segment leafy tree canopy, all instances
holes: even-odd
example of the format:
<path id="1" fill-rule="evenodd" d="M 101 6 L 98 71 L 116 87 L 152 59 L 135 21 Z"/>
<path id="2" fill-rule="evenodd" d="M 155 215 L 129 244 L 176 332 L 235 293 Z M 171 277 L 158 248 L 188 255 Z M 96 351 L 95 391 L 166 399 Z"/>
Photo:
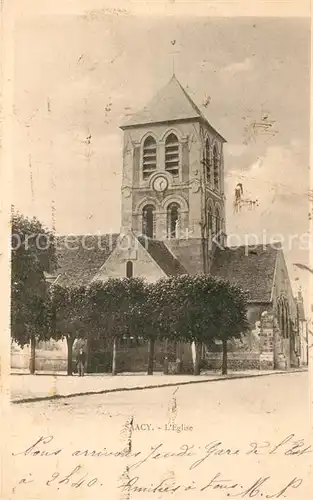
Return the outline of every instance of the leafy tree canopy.
<path id="1" fill-rule="evenodd" d="M 100 337 L 119 337 L 133 333 L 135 327 L 136 319 L 142 310 L 142 306 L 145 298 L 145 284 L 143 280 L 138 278 L 111 278 L 103 282 L 99 281 L 91 284 L 87 291 L 88 297 L 88 307 L 89 325 L 94 335 Z"/>
<path id="2" fill-rule="evenodd" d="M 175 339 L 183 339 L 191 342 L 196 341 L 206 342 L 216 339 L 230 338 L 236 336 L 240 336 L 247 328 L 246 312 L 247 313 L 245 296 L 241 290 L 227 281 L 209 275 L 205 274 L 194 276 L 186 275 L 159 280 L 153 287 L 152 295 L 154 299 L 156 315 L 155 320 L 159 323 L 164 336 Z"/>
<path id="3" fill-rule="evenodd" d="M 65 337 L 71 337 L 74 339 L 78 337 L 86 337 L 88 334 L 87 313 L 88 307 L 88 297 L 86 291 L 86 287 L 82 286 L 76 287 L 69 287 L 61 286 L 57 284 L 52 285 L 50 290 L 51 296 L 52 312 L 53 316 L 54 332 L 53 337 L 55 340 L 59 340 Z"/>
<path id="4" fill-rule="evenodd" d="M 11 251 L 11 330 L 13 339 L 21 346 L 29 343 L 31 334 L 41 340 L 49 338 L 51 334 L 50 326 L 51 312 L 47 284 L 45 278 L 45 272 L 51 272 L 56 264 L 54 239 L 52 234 L 36 218 L 30 219 L 18 213 L 14 213 L 12 217 Z"/>

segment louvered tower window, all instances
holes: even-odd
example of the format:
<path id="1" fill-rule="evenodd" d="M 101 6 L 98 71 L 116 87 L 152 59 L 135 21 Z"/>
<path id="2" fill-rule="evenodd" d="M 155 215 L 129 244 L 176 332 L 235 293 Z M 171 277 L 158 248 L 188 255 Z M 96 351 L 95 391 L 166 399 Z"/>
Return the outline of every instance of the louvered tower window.
<path id="1" fill-rule="evenodd" d="M 219 173 L 220 175 L 219 168 L 219 162 L 218 151 L 216 146 L 215 144 L 213 151 L 213 158 L 214 176 L 214 187 L 217 191 L 219 188 Z"/>
<path id="2" fill-rule="evenodd" d="M 205 164 L 206 180 L 210 185 L 211 183 L 211 168 L 210 149 L 210 144 L 208 139 L 206 140 L 205 151 Z"/>
<path id="3" fill-rule="evenodd" d="M 174 176 L 178 176 L 179 172 L 179 144 L 178 139 L 175 134 L 171 133 L 167 138 L 165 144 L 165 170 L 172 174 Z"/>
<path id="4" fill-rule="evenodd" d="M 143 178 L 146 179 L 156 170 L 157 162 L 157 153 L 156 142 L 154 138 L 150 136 L 145 139 L 143 147 Z"/>

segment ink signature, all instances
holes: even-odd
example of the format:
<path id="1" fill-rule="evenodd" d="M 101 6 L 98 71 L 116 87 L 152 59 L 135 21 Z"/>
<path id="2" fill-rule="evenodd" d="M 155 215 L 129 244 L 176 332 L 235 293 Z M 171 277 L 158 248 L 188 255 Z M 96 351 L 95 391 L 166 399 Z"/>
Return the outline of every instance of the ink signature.
<path id="1" fill-rule="evenodd" d="M 235 481 L 224 476 L 222 472 L 219 472 L 214 476 L 203 486 L 197 484 L 193 481 L 189 484 L 181 484 L 177 483 L 171 479 L 166 479 L 148 486 L 141 483 L 139 477 L 135 476 L 128 479 L 118 487 L 124 492 L 130 493 L 158 493 L 169 494 L 180 493 L 191 491 L 202 493 L 212 490 L 223 493 L 229 498 L 257 498 L 274 499 L 286 496 L 287 491 L 299 488 L 303 483 L 303 479 L 295 477 L 288 481 L 276 490 L 271 485 L 272 476 L 259 477 L 246 484 L 242 484 Z"/>

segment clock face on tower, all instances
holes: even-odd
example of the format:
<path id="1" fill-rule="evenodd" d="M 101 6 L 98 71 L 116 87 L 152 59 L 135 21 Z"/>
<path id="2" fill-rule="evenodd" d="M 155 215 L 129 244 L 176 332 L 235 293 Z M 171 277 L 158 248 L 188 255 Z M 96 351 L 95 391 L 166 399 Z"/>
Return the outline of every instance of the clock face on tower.
<path id="1" fill-rule="evenodd" d="M 153 189 L 158 192 L 163 192 L 167 189 L 168 185 L 168 181 L 166 177 L 162 176 L 159 176 L 155 178 L 153 182 Z"/>

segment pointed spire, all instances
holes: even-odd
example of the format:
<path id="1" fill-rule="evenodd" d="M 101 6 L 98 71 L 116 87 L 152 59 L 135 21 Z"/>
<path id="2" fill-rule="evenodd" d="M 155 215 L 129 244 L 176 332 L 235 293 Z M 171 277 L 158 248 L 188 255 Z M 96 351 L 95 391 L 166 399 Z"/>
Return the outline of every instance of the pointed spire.
<path id="1" fill-rule="evenodd" d="M 180 120 L 195 118 L 205 118 L 199 109 L 176 78 L 174 64 L 173 66 L 173 75 L 169 81 L 151 100 L 141 111 L 133 115 L 131 119 L 120 128 L 129 126 Z"/>

